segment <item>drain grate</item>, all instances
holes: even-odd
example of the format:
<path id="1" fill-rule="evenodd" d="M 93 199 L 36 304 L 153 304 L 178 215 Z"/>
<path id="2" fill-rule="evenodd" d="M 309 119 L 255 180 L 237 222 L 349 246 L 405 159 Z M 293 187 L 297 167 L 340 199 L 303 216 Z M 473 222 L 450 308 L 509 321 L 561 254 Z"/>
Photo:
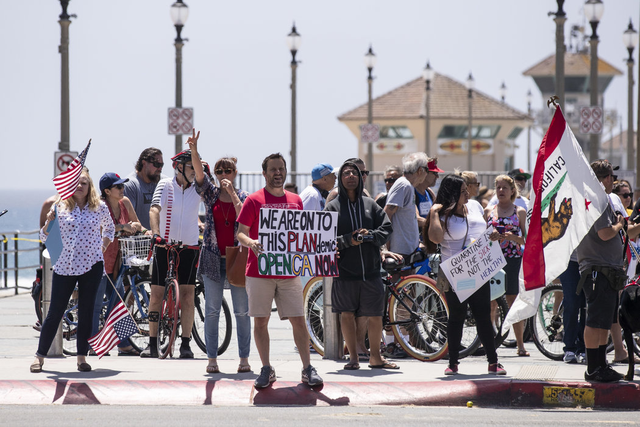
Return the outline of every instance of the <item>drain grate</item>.
<path id="1" fill-rule="evenodd" d="M 517 375 L 513 378 L 521 380 L 551 380 L 555 379 L 558 370 L 558 366 L 548 365 L 526 365 L 521 367 L 521 368 Z"/>

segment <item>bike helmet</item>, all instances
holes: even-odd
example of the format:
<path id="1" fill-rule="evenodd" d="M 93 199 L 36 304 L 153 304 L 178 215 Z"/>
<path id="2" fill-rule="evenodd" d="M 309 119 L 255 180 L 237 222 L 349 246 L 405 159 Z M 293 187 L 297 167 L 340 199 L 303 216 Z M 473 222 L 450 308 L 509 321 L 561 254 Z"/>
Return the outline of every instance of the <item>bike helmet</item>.
<path id="1" fill-rule="evenodd" d="M 191 150 L 184 150 L 171 158 L 174 170 L 178 163 L 182 163 L 183 164 L 188 162 L 191 161 Z"/>

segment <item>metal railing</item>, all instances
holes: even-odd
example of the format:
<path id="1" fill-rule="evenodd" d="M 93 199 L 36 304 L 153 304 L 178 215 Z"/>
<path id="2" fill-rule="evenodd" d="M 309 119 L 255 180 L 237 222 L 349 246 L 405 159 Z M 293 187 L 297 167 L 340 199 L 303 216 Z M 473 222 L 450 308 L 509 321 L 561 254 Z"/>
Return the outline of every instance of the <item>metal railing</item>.
<path id="1" fill-rule="evenodd" d="M 1 289 L 8 289 L 13 288 L 16 295 L 19 289 L 32 289 L 29 287 L 19 285 L 19 271 L 34 270 L 40 266 L 42 262 L 40 250 L 39 230 L 23 232 L 17 230 L 15 231 L 0 232 L 1 243 L 0 258 L 0 279 L 2 284 Z M 32 265 L 20 265 L 20 254 L 30 253 L 28 252 L 37 252 L 39 263 Z M 8 276 L 11 271 L 13 274 L 13 280 Z M 36 238 L 26 237 L 35 235 Z M 10 281 L 14 284 L 10 287 Z"/>

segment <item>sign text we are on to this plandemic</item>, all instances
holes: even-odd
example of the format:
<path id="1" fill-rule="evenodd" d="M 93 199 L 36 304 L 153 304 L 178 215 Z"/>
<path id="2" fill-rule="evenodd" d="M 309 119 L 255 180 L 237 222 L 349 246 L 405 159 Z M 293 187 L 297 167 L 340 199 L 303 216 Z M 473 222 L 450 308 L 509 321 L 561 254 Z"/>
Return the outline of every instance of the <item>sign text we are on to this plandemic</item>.
<path id="1" fill-rule="evenodd" d="M 293 276 L 338 276 L 336 253 L 337 212 L 274 209 L 262 208 L 260 212 L 258 241 L 262 244 L 264 252 L 258 256 L 258 270 L 260 275 Z"/>

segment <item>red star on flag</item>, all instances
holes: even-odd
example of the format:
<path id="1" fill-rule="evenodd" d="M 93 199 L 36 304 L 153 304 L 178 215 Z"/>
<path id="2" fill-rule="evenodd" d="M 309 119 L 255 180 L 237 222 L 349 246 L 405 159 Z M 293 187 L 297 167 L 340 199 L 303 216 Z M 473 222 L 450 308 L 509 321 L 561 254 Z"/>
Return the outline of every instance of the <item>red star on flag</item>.
<path id="1" fill-rule="evenodd" d="M 591 203 L 589 200 L 588 202 L 585 198 L 585 208 L 588 212 L 589 208 L 589 206 Z"/>

